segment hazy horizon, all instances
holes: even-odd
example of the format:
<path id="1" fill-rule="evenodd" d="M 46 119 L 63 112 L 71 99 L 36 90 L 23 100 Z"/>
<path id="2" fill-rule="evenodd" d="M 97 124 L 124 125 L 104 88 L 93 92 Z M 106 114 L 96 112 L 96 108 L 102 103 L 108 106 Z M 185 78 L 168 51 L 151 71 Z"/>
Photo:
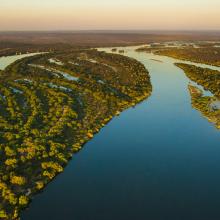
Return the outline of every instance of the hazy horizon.
<path id="1" fill-rule="evenodd" d="M 75 2 L 67 0 L 44 0 L 44 2 L 23 0 L 16 0 L 10 1 L 2 0 L 1 4 L 0 23 L 0 31 L 35 31 L 57 30 L 61 31 L 70 30 L 74 31 L 93 30 L 152 30 L 216 30 L 220 30 L 220 15 L 219 11 L 220 5 L 220 0 L 212 0 L 212 2 L 205 0 L 186 0 L 182 2 L 174 0 L 156 0 L 152 2 L 146 2 L 146 0 L 114 0 L 110 1 L 92 0 L 82 0 L 79 2 Z"/>

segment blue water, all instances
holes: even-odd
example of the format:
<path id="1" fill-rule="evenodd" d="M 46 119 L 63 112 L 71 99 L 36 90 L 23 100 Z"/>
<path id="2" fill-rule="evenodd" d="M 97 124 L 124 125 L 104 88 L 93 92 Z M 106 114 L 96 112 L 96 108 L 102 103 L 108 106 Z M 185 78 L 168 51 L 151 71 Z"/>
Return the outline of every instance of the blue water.
<path id="1" fill-rule="evenodd" d="M 220 196 L 220 132 L 199 113 L 191 107 L 191 99 L 187 87 L 189 82 L 182 70 L 178 69 L 169 58 L 157 56 L 163 63 L 151 60 L 155 56 L 148 54 L 135 52 L 131 50 L 125 54 L 135 58 L 144 63 L 150 72 L 153 92 L 150 98 L 136 106 L 125 111 L 118 117 L 116 117 L 107 125 L 77 154 L 73 158 L 63 172 L 45 188 L 44 192 L 36 196 L 28 209 L 22 213 L 22 220 L 136 220 L 220 220 L 219 202 Z"/>

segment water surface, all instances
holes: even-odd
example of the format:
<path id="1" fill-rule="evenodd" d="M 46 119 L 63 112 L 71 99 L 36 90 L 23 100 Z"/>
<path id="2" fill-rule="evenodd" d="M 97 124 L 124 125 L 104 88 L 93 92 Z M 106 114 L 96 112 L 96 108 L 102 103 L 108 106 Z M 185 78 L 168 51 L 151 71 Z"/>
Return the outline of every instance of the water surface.
<path id="1" fill-rule="evenodd" d="M 32 56 L 39 54 L 41 53 L 29 53 L 27 54 L 16 55 L 10 56 L 6 56 L 0 57 L 0 70 L 3 70 L 9 65 L 17 60 L 27 57 Z"/>
<path id="2" fill-rule="evenodd" d="M 67 220 L 147 220 L 220 220 L 219 200 L 220 196 L 220 132 L 199 113 L 191 107 L 191 99 L 187 88 L 190 81 L 185 75 L 182 70 L 173 65 L 174 60 L 166 57 L 143 53 L 136 53 L 132 48 L 127 50 L 126 55 L 133 57 L 143 63 L 150 72 L 153 92 L 150 98 L 136 106 L 125 111 L 118 117 L 116 117 L 91 140 L 85 146 L 78 154 L 74 155 L 73 159 L 59 176 L 46 187 L 43 193 L 36 196 L 29 208 L 22 213 L 22 220 Z M 158 62 L 151 59 L 157 59 L 164 62 Z"/>

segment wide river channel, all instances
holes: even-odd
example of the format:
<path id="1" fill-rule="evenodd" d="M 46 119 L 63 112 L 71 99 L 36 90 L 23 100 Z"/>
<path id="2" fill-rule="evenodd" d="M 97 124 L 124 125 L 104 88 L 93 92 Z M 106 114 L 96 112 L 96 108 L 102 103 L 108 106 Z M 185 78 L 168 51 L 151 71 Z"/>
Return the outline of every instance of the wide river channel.
<path id="1" fill-rule="evenodd" d="M 45 188 L 43 192 L 35 197 L 29 208 L 22 213 L 21 220 L 136 220 L 220 220 L 220 131 L 197 111 L 191 107 L 191 98 L 187 87 L 190 81 L 185 75 L 183 71 L 174 65 L 175 59 L 145 53 L 135 52 L 134 47 L 125 48 L 125 55 L 132 57 L 143 63 L 149 71 L 153 88 L 152 95 L 146 100 L 136 106 L 125 111 L 119 116 L 115 118 L 108 124 L 90 141 L 84 147 L 79 153 L 75 155 L 63 172 Z M 109 53 L 111 49 L 102 49 Z M 220 69 L 220 68 L 208 66 L 209 68 Z"/>

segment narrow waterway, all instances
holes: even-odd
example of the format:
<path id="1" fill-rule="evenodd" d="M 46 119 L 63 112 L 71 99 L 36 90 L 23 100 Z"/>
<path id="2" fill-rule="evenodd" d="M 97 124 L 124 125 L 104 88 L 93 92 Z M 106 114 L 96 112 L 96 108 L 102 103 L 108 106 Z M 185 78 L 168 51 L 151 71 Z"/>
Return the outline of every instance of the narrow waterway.
<path id="1" fill-rule="evenodd" d="M 219 200 L 220 196 L 220 132 L 199 113 L 191 107 L 191 99 L 187 88 L 189 81 L 182 70 L 173 65 L 174 60 L 170 58 L 135 52 L 133 48 L 127 49 L 125 54 L 142 62 L 150 72 L 153 92 L 150 98 L 136 106 L 125 111 L 118 117 L 116 117 L 106 126 L 77 154 L 73 158 L 63 172 L 45 188 L 44 192 L 35 197 L 29 208 L 22 213 L 21 220 L 71 220 L 155 220 L 220 220 Z M 151 59 L 161 60 L 160 62 Z"/>

